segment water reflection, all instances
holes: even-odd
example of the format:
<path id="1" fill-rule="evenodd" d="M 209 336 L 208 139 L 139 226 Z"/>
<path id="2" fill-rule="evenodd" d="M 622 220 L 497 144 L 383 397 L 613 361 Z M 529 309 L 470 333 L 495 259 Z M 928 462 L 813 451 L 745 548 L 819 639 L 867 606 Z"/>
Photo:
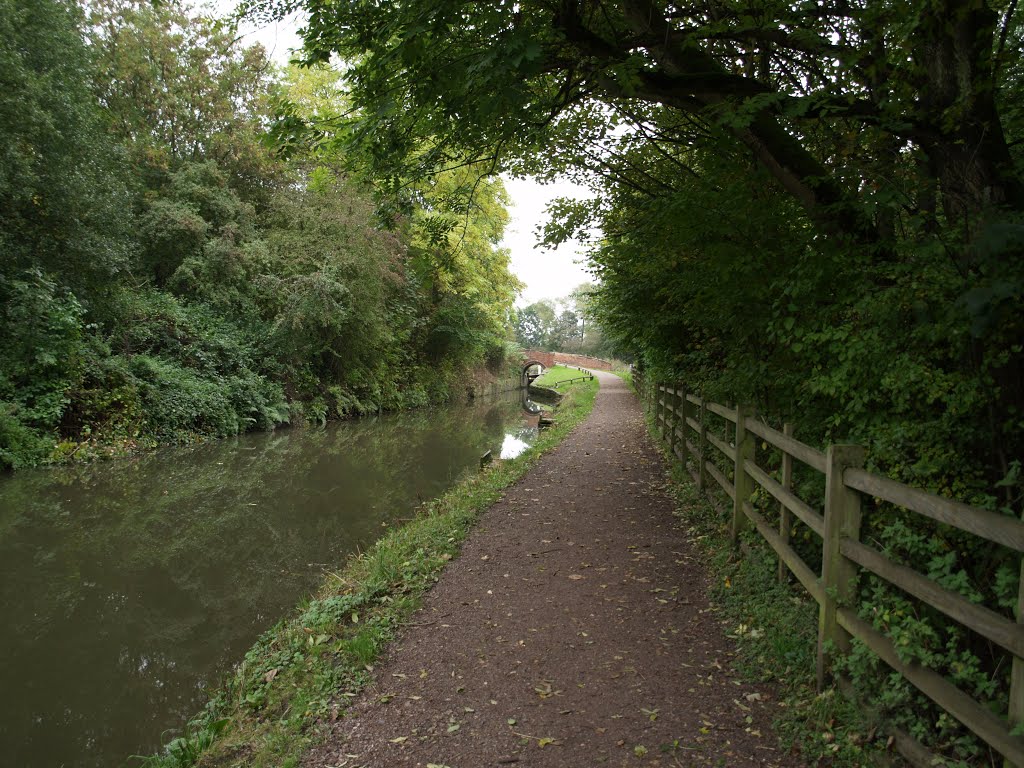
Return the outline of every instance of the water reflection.
<path id="1" fill-rule="evenodd" d="M 318 582 L 324 567 L 336 567 L 351 551 L 372 541 L 389 522 L 405 516 L 421 501 L 437 495 L 477 464 L 484 451 L 529 443 L 537 432 L 517 395 L 502 402 L 383 417 L 310 430 L 251 435 L 189 449 L 168 449 L 133 460 L 76 468 L 21 473 L 0 481 L 0 640 L 0 750 L 6 764 L 29 767 L 120 765 L 128 754 L 152 751 L 204 701 L 206 686 L 214 684 L 264 629 L 287 612 Z"/>
<path id="2" fill-rule="evenodd" d="M 506 434 L 500 449 L 500 459 L 511 459 L 516 457 L 523 453 L 530 445 L 518 435 Z"/>
<path id="3" fill-rule="evenodd" d="M 528 414 L 533 415 L 539 415 L 542 410 L 542 406 L 529 398 L 528 390 L 524 388 L 521 391 L 521 402 L 523 410 Z"/>

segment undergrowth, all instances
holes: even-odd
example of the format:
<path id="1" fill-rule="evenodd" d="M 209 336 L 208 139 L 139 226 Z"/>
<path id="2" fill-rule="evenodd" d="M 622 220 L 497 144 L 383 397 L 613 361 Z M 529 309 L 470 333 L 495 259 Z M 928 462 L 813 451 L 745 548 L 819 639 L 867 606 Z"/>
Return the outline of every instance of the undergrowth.
<path id="1" fill-rule="evenodd" d="M 748 534 L 742 556 L 730 543 L 727 516 L 718 510 L 691 480 L 677 460 L 671 459 L 672 482 L 669 487 L 676 501 L 677 513 L 688 531 L 689 537 L 703 550 L 713 586 L 709 596 L 737 649 L 737 670 L 749 680 L 771 683 L 777 690 L 781 711 L 774 725 L 784 749 L 797 752 L 807 764 L 857 768 L 888 761 L 879 725 L 834 687 L 819 694 L 816 690 L 815 657 L 817 634 L 817 603 L 802 591 L 778 580 L 776 558 L 756 535 Z"/>
<path id="2" fill-rule="evenodd" d="M 530 450 L 515 459 L 498 462 L 435 500 L 424 504 L 413 521 L 388 533 L 366 551 L 352 557 L 339 572 L 330 574 L 316 595 L 301 605 L 296 615 L 282 621 L 262 635 L 204 710 L 160 754 L 141 758 L 141 768 L 188 768 L 192 766 L 246 766 L 250 768 L 286 768 L 297 765 L 302 753 L 317 740 L 324 724 L 338 717 L 368 681 L 375 661 L 420 602 L 423 595 L 437 580 L 446 563 L 458 555 L 462 543 L 479 514 L 499 499 L 503 490 L 524 475 L 542 454 L 556 446 L 591 411 L 598 387 L 596 380 L 572 386 L 558 406 L 555 426 L 542 432 Z"/>

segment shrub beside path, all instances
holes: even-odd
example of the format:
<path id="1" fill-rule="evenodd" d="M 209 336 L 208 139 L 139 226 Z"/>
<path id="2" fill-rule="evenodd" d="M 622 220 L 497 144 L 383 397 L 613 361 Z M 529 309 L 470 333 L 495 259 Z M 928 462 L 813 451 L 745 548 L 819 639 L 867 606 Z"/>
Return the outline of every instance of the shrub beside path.
<path id="1" fill-rule="evenodd" d="M 464 546 L 374 672 L 374 680 L 346 714 L 330 726 L 329 738 L 305 757 L 309 768 L 336 767 L 446 766 L 456 768 L 511 765 L 536 767 L 643 766 L 798 766 L 798 759 L 782 751 L 770 727 L 777 705 L 769 688 L 743 682 L 731 669 L 732 646 L 705 595 L 709 576 L 673 512 L 673 502 L 663 490 L 664 467 L 647 435 L 640 406 L 627 386 L 614 375 L 597 372 L 601 387 L 591 416 L 485 512 Z"/>

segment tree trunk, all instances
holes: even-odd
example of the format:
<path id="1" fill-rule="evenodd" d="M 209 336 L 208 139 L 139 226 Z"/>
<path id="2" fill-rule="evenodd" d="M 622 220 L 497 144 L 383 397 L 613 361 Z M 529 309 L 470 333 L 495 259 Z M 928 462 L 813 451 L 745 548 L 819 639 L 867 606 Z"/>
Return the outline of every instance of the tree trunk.
<path id="1" fill-rule="evenodd" d="M 947 0 L 931 4 L 921 18 L 921 32 L 926 44 L 920 47 L 921 57 L 918 62 L 927 80 L 921 89 L 921 103 L 927 119 L 939 131 L 939 138 L 923 147 L 937 173 L 943 210 L 950 226 L 965 225 L 965 238 L 970 238 L 980 215 L 994 205 L 1020 209 L 1024 203 L 1024 189 L 1015 173 L 996 105 L 992 49 L 998 21 L 998 15 L 985 5 Z"/>

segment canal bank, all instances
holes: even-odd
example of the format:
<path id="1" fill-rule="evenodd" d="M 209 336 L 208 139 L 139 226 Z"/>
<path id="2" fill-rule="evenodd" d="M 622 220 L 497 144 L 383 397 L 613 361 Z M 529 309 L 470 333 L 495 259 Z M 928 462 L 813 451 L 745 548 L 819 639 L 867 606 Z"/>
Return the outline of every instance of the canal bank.
<path id="1" fill-rule="evenodd" d="M 457 561 L 447 568 L 372 674 L 372 681 L 343 716 L 322 723 L 328 736 L 300 762 L 306 768 L 341 766 L 352 768 L 527 766 L 534 768 L 580 768 L 584 766 L 798 766 L 800 758 L 781 748 L 770 723 L 782 709 L 771 688 L 742 680 L 732 664 L 736 644 L 708 599 L 709 573 L 694 532 L 676 513 L 660 456 L 649 438 L 637 399 L 619 378 L 598 372 L 602 387 L 586 424 L 543 457 L 479 518 Z"/>
<path id="2" fill-rule="evenodd" d="M 323 724 L 344 715 L 346 703 L 355 697 L 370 678 L 377 655 L 403 626 L 447 563 L 457 555 L 462 542 L 478 515 L 500 497 L 502 490 L 525 474 L 548 451 L 555 446 L 590 412 L 596 392 L 596 382 L 570 391 L 557 409 L 555 426 L 540 433 L 531 450 L 514 459 L 496 462 L 434 501 L 421 506 L 414 519 L 388 533 L 335 574 L 330 574 L 315 598 L 301 605 L 300 612 L 265 633 L 182 737 L 170 743 L 162 754 L 146 759 L 150 766 L 184 766 L 199 760 L 201 765 L 294 766 L 300 755 L 317 739 Z"/>

